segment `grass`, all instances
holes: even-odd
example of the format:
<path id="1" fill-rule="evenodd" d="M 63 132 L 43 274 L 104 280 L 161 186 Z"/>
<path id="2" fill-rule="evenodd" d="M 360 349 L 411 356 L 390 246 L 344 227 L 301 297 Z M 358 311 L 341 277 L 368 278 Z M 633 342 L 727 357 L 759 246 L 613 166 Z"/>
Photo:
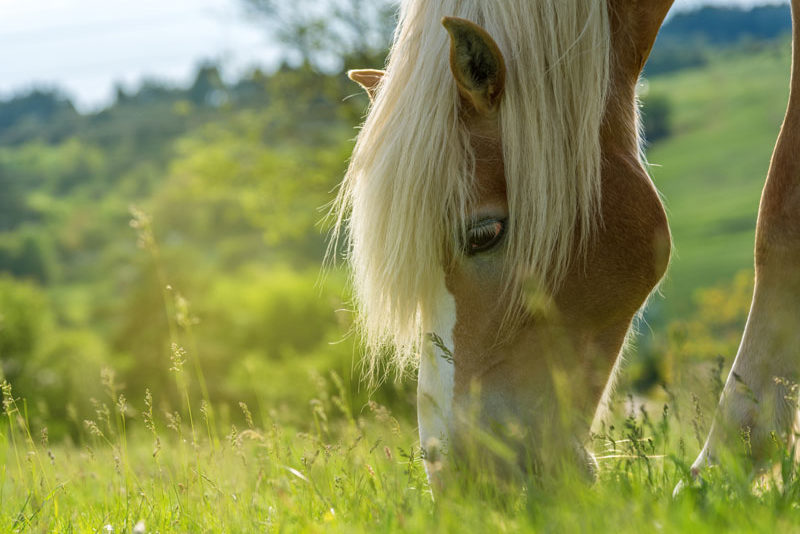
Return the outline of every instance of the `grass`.
<path id="1" fill-rule="evenodd" d="M 359 408 L 346 404 L 346 385 L 334 375 L 319 383 L 304 426 L 285 425 L 277 413 L 270 416 L 257 425 L 246 405 L 240 405 L 243 427 L 211 428 L 208 407 L 203 402 L 190 418 L 188 408 L 159 414 L 150 395 L 135 407 L 118 392 L 108 371 L 104 379 L 108 399 L 96 402 L 96 414 L 86 421 L 82 445 L 49 444 L 45 429 L 33 434 L 24 417 L 24 404 L 4 385 L 5 422 L 0 427 L 0 531 L 5 532 L 484 532 L 488 531 L 617 532 L 667 531 L 714 532 L 800 531 L 800 485 L 794 465 L 783 456 L 783 470 L 772 483 L 759 482 L 746 472 L 715 469 L 702 474 L 705 482 L 693 484 L 675 499 L 671 494 L 676 482 L 686 478 L 693 421 L 684 422 L 666 406 L 658 417 L 650 417 L 644 409 L 634 410 L 632 399 L 621 404 L 617 424 L 593 440 L 601 467 L 598 481 L 591 486 L 576 476 L 530 482 L 527 486 L 502 492 L 476 483 L 473 477 L 460 481 L 448 494 L 433 502 L 423 469 L 413 426 L 394 418 L 387 408 L 373 403 Z M 176 371 L 176 388 L 186 378 Z"/>

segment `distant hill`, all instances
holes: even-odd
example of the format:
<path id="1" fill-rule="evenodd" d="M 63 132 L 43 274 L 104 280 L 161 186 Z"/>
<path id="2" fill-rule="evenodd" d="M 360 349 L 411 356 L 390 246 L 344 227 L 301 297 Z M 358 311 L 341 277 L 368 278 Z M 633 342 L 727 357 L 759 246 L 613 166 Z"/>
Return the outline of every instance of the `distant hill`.
<path id="1" fill-rule="evenodd" d="M 746 45 L 758 45 L 781 37 L 791 32 L 791 14 L 789 5 L 766 5 L 748 9 L 733 7 L 714 7 L 708 6 L 685 12 L 679 12 L 668 19 L 661 31 L 646 68 L 646 75 L 652 76 L 689 68 L 697 68 L 707 65 L 710 52 L 715 49 L 739 47 Z"/>
<path id="2" fill-rule="evenodd" d="M 789 4 L 785 5 L 768 5 L 746 9 L 738 7 L 716 7 L 706 6 L 695 10 L 677 13 L 668 20 L 662 29 L 659 38 L 659 44 L 668 44 L 678 42 L 699 42 L 716 45 L 728 45 L 738 43 L 744 39 L 762 40 L 773 39 L 791 31 L 791 14 Z"/>

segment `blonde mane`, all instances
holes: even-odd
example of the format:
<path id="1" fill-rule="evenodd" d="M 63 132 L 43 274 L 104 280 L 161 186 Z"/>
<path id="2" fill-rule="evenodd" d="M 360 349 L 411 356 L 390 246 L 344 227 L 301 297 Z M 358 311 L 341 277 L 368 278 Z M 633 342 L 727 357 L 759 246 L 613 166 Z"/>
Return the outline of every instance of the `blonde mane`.
<path id="1" fill-rule="evenodd" d="M 357 141 L 349 167 L 333 209 L 336 220 L 332 244 L 346 235 L 360 326 L 369 350 L 369 371 L 377 372 L 386 353 L 401 371 L 413 365 L 435 310 L 445 264 L 460 253 L 466 215 L 472 203 L 473 161 L 468 132 L 459 118 L 459 97 L 448 63 L 449 37 L 440 22 L 443 16 L 461 17 L 479 24 L 493 36 L 505 56 L 507 68 L 506 89 L 499 114 L 509 209 L 507 264 L 514 268 L 506 277 L 509 289 L 522 299 L 522 280 L 532 280 L 551 291 L 560 285 L 575 251 L 585 249 L 599 220 L 601 150 L 599 136 L 609 77 L 610 36 L 606 1 L 564 0 L 406 0 L 401 7 L 400 20 L 384 78 Z"/>

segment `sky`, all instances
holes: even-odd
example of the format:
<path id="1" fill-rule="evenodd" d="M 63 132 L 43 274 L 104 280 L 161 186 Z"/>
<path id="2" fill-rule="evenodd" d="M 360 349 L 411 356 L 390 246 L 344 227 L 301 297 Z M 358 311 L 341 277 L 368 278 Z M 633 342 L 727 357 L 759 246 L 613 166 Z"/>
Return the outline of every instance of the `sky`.
<path id="1" fill-rule="evenodd" d="M 233 77 L 254 66 L 272 67 L 280 58 L 280 51 L 265 29 L 246 15 L 240 0 L 0 0 L 0 99 L 34 87 L 61 87 L 83 111 L 99 108 L 111 102 L 115 84 L 134 89 L 146 78 L 181 84 L 188 84 L 198 63 L 204 60 L 216 60 L 225 66 L 226 76 Z M 675 9 L 686 9 L 701 4 L 754 5 L 777 0 L 676 0 Z"/>

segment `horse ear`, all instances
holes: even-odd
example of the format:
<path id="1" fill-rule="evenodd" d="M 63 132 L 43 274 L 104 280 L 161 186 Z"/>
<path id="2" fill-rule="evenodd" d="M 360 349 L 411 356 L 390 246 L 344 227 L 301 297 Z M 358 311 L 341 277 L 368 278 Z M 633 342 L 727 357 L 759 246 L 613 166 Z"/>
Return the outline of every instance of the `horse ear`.
<path id="1" fill-rule="evenodd" d="M 461 96 L 478 112 L 485 115 L 490 115 L 496 112 L 505 87 L 506 68 L 502 54 L 493 38 L 482 28 L 467 20 L 453 17 L 445 17 L 441 22 L 450 35 L 450 66 Z"/>
<path id="2" fill-rule="evenodd" d="M 349 70 L 347 73 L 348 77 L 353 81 L 359 84 L 367 93 L 371 101 L 373 101 L 379 84 L 383 77 L 385 72 L 381 70 L 367 69 L 360 69 L 356 70 Z"/>

